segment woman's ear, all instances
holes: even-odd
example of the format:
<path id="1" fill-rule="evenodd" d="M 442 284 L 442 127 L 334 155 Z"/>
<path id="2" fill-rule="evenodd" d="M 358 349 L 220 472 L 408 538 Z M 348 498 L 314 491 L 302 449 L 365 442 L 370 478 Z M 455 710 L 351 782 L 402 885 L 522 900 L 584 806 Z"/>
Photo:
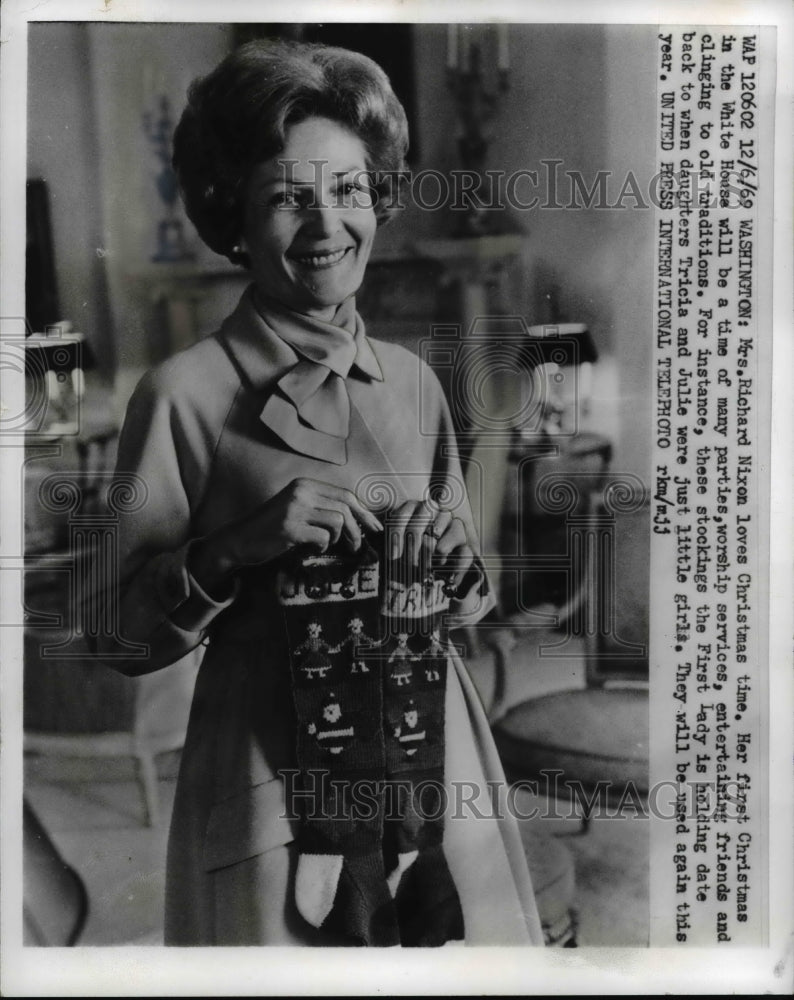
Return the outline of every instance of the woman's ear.
<path id="1" fill-rule="evenodd" d="M 229 260 L 234 264 L 247 269 L 250 268 L 250 256 L 246 240 L 241 236 L 233 246 L 227 255 Z"/>

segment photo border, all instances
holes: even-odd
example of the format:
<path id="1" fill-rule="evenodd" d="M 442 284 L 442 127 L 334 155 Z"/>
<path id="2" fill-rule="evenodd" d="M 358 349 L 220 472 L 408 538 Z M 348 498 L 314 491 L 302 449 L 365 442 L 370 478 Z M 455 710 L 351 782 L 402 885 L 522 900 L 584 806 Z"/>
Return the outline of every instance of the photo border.
<path id="1" fill-rule="evenodd" d="M 491 948 L 371 952 L 311 952 L 288 949 L 166 948 L 128 947 L 49 949 L 22 947 L 21 839 L 22 835 L 22 644 L 18 629 L 0 629 L 2 750 L 0 856 L 2 896 L 0 919 L 2 992 L 6 995 L 221 995 L 498 994 L 790 992 L 792 984 L 792 778 L 791 569 L 792 412 L 790 377 L 792 369 L 792 275 L 791 118 L 792 10 L 788 4 L 772 2 L 704 3 L 670 2 L 663 7 L 664 24 L 776 24 L 779 32 L 775 154 L 774 343 L 771 483 L 770 642 L 770 712 L 770 945 L 755 949 L 619 949 L 535 950 Z M 222 4 L 107 0 L 104 6 L 79 0 L 47 0 L 39 4 L 6 0 L 0 15 L 2 148 L 0 301 L 4 318 L 24 315 L 24 276 L 27 22 L 34 21 L 238 21 L 263 19 L 265 4 L 234 0 Z M 553 4 L 451 0 L 434 4 L 304 0 L 282 20 L 460 21 L 493 20 L 554 23 L 658 23 L 640 3 L 612 2 L 597 5 L 561 0 Z M 0 540 L 21 537 L 21 490 L 3 487 L 0 509 Z M 0 448 L 0 482 L 19 483 L 24 443 L 10 437 Z M 3 405 L 12 407 L 24 398 L 24 379 L 2 374 Z M 0 573 L 0 601 L 13 609 L 20 604 L 15 573 Z"/>

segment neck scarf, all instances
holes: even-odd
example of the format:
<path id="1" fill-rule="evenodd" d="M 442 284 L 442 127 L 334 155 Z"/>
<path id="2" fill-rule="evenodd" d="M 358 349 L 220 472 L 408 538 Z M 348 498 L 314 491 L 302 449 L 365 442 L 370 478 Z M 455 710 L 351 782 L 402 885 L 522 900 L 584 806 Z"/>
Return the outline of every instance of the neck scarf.
<path id="1" fill-rule="evenodd" d="M 445 619 L 450 597 L 447 580 L 388 561 L 365 544 L 355 556 L 330 553 L 289 562 L 281 571 L 277 588 L 289 645 L 293 695 L 297 721 L 297 753 L 303 809 L 295 887 L 297 909 L 309 923 L 350 944 L 377 946 L 433 946 L 464 938 L 463 918 L 459 898 L 443 851 L 445 701 L 448 648 Z"/>
<path id="2" fill-rule="evenodd" d="M 364 323 L 356 311 L 354 298 L 347 299 L 338 307 L 332 321 L 328 322 L 293 311 L 271 299 L 256 294 L 254 301 L 259 315 L 278 337 L 289 345 L 297 354 L 297 363 L 278 380 L 262 411 L 261 419 L 292 449 L 304 455 L 341 465 L 346 464 L 350 414 L 350 402 L 346 381 L 352 372 L 382 382 L 383 374 L 365 334 Z"/>

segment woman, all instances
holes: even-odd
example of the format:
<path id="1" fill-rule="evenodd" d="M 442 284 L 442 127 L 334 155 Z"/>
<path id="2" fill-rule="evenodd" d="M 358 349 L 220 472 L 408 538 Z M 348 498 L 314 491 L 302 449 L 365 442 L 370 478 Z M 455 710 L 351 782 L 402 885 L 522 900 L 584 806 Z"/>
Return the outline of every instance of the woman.
<path id="1" fill-rule="evenodd" d="M 220 331 L 161 365 L 142 379 L 129 405 L 119 449 L 118 472 L 140 476 L 149 491 L 145 507 L 120 519 L 122 636 L 146 646 L 149 654 L 120 664 L 130 674 L 160 669 L 205 643 L 179 777 L 168 850 L 166 942 L 173 944 L 346 944 L 541 943 L 529 878 L 513 820 L 497 819 L 485 781 L 503 781 L 484 715 L 464 667 L 445 639 L 448 623 L 475 621 L 493 604 L 480 566 L 445 400 L 434 375 L 407 351 L 368 339 L 354 305 L 378 225 L 393 211 L 387 185 L 403 166 L 408 136 L 404 113 L 381 69 L 361 55 L 338 49 L 286 43 L 249 43 L 194 85 L 175 136 L 174 162 L 190 217 L 208 246 L 250 270 L 253 282 Z M 386 786 L 408 792 L 386 803 Z"/>

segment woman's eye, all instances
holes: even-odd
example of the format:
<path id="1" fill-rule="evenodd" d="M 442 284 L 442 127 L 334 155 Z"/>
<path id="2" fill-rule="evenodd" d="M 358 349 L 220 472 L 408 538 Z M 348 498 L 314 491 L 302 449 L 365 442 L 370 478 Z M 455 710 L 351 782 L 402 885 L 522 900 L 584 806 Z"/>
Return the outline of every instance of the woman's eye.
<path id="1" fill-rule="evenodd" d="M 294 209 L 299 208 L 301 204 L 299 200 L 293 193 L 286 191 L 275 193 L 268 201 L 268 206 L 276 208 Z"/>
<path id="2" fill-rule="evenodd" d="M 331 207 L 342 208 L 351 208 L 370 207 L 373 203 L 373 193 L 371 188 L 362 182 L 345 181 L 325 196 L 329 199 L 328 203 Z M 306 192 L 285 190 L 276 192 L 267 199 L 267 206 L 274 209 L 293 210 L 315 207 L 315 196 L 313 191 Z"/>
<path id="3" fill-rule="evenodd" d="M 268 203 L 272 208 L 299 208 L 300 204 L 294 195 L 288 194 L 284 193 L 273 195 L 273 196 Z"/>
<path id="4" fill-rule="evenodd" d="M 355 207 L 369 207 L 372 203 L 373 197 L 372 190 L 367 186 L 360 182 L 349 181 L 342 184 L 337 190 L 337 194 L 343 201 L 343 206 L 351 205 Z"/>

